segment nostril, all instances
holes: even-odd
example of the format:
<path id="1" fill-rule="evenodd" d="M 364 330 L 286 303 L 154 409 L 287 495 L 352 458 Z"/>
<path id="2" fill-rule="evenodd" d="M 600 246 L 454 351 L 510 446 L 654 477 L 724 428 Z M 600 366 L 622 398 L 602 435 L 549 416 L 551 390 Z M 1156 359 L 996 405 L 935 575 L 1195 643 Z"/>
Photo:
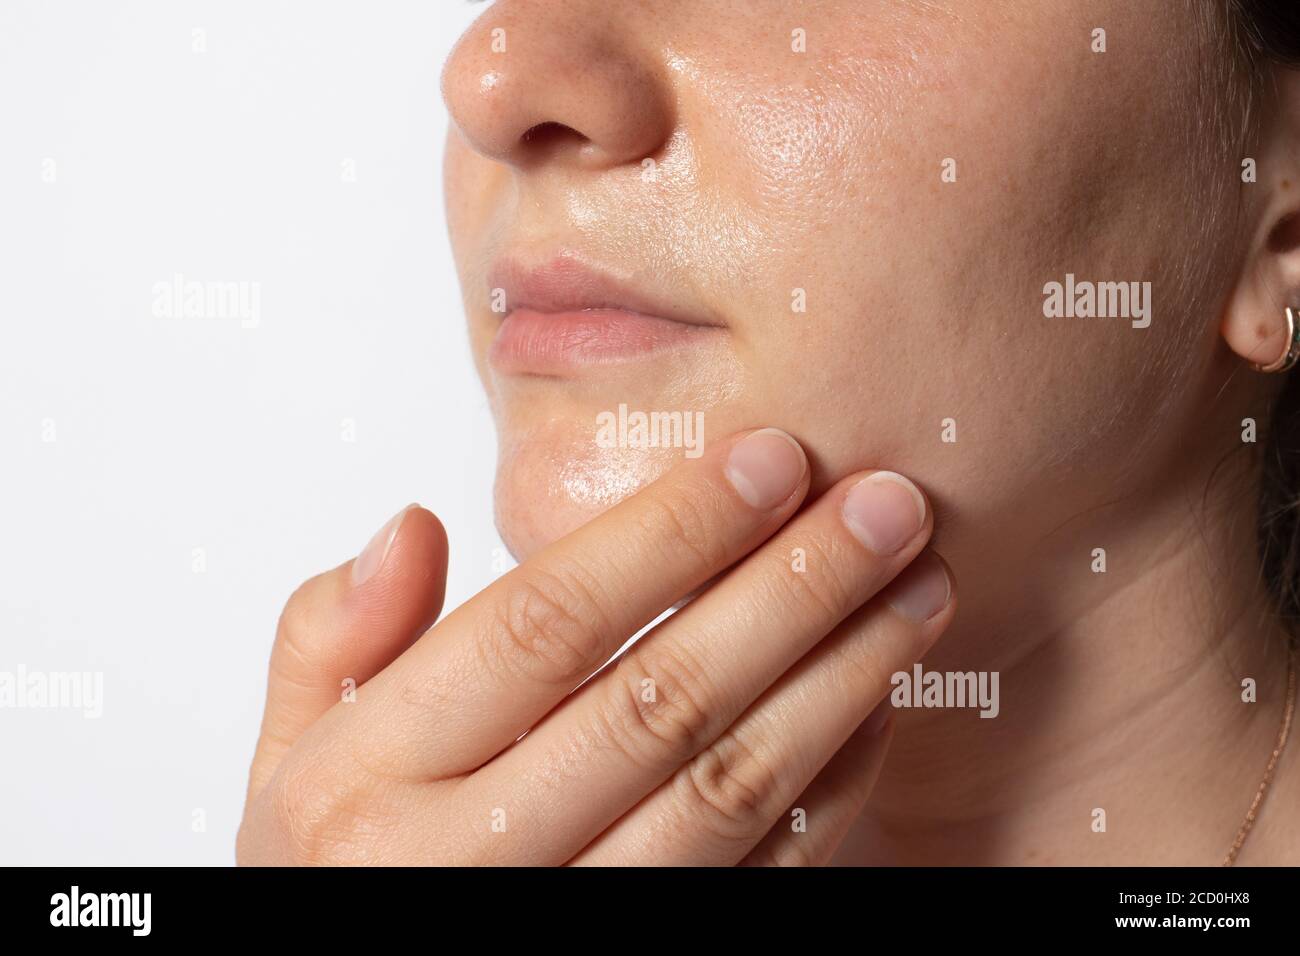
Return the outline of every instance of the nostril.
<path id="1" fill-rule="evenodd" d="M 552 121 L 548 121 L 531 126 L 522 136 L 522 142 L 526 145 L 543 147 L 554 144 L 559 144 L 566 140 L 575 140 L 583 143 L 588 138 L 567 125 Z"/>

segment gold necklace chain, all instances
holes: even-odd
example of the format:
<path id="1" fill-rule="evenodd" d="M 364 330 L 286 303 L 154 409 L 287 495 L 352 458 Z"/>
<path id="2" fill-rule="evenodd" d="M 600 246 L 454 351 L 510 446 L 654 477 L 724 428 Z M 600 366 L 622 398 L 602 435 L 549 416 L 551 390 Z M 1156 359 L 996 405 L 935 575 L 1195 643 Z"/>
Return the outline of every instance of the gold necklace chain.
<path id="1" fill-rule="evenodd" d="M 1296 702 L 1296 692 L 1297 678 L 1295 664 L 1296 652 L 1293 647 L 1288 654 L 1287 694 L 1281 726 L 1275 746 L 1270 756 L 1262 779 L 1249 809 L 1233 843 L 1222 863 L 1225 868 L 1233 865 L 1256 820 L 1272 779 L 1275 770 L 1288 739 Z"/>

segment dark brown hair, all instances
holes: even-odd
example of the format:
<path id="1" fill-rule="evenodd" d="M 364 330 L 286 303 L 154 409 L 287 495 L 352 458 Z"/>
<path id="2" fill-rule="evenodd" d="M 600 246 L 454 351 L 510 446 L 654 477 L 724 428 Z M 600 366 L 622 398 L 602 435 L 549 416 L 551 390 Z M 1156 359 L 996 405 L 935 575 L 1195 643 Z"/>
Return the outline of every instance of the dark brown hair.
<path id="1" fill-rule="evenodd" d="M 1300 66 L 1300 4 L 1293 0 L 1230 0 L 1230 11 L 1247 46 L 1247 54 L 1261 61 L 1271 61 Z"/>

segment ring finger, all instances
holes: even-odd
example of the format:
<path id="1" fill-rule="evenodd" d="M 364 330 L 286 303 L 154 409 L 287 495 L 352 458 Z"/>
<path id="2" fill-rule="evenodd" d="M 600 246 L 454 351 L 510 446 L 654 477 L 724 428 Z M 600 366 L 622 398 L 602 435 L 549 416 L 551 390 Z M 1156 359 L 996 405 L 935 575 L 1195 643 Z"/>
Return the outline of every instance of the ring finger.
<path id="1" fill-rule="evenodd" d="M 919 660 L 950 622 L 954 608 L 950 575 L 940 557 L 927 550 L 874 601 L 853 615 L 754 704 L 735 724 L 626 816 L 621 818 L 571 862 L 583 865 L 731 865 L 744 860 L 888 693 L 891 675 Z"/>
<path id="2" fill-rule="evenodd" d="M 505 863 L 569 858 L 719 737 L 777 679 L 908 564 L 928 541 L 933 520 L 923 495 L 908 480 L 885 471 L 842 481 L 695 601 L 653 631 L 514 746 L 472 776 L 461 792 L 470 801 L 511 792 L 512 839 L 492 841 L 493 858 Z"/>

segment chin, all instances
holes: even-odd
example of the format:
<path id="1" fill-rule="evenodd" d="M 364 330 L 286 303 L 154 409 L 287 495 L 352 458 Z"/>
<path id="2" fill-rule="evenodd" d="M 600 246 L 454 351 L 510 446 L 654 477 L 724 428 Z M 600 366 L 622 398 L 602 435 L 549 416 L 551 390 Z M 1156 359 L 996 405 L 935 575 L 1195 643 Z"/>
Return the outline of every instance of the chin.
<path id="1" fill-rule="evenodd" d="M 591 427 L 578 427 L 573 423 L 553 422 L 544 428 L 530 429 L 527 435 L 502 435 L 494 492 L 497 529 L 514 558 L 522 562 L 543 548 L 566 535 L 645 486 L 674 465 L 683 455 L 679 449 L 628 449 L 597 447 Z"/>

